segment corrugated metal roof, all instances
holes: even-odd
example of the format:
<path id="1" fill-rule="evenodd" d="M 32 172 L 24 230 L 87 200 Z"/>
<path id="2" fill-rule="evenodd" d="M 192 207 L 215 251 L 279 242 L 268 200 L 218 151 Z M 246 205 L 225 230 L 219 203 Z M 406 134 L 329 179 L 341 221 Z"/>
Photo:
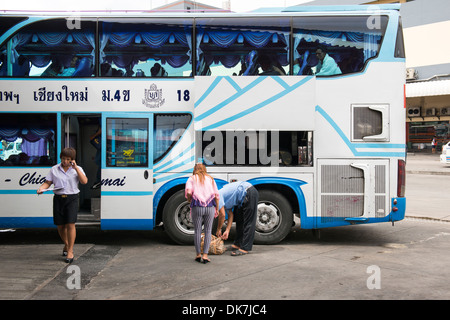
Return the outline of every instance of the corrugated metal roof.
<path id="1" fill-rule="evenodd" d="M 406 84 L 406 97 L 409 98 L 413 97 L 432 96 L 446 95 L 450 95 L 450 80 L 438 80 L 436 81 L 419 82 L 409 83 Z"/>

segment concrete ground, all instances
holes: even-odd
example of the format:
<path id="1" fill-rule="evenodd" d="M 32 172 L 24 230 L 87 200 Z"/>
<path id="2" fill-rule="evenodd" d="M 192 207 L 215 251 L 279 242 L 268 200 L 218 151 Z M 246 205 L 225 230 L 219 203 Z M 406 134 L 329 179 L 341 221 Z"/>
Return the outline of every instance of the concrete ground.
<path id="1" fill-rule="evenodd" d="M 1 230 L 0 235 L 0 299 L 13 300 L 168 300 L 177 301 L 177 309 L 168 309 L 169 314 L 182 315 L 182 311 L 192 300 L 201 303 L 205 300 L 219 301 L 251 300 L 260 304 L 267 300 L 338 299 L 396 300 L 401 299 L 450 299 L 450 281 L 446 271 L 450 261 L 450 213 L 447 205 L 450 176 L 450 167 L 439 163 L 439 155 L 407 154 L 407 219 L 396 223 L 394 227 L 389 223 L 322 229 L 318 240 L 310 230 L 303 230 L 296 226 L 282 243 L 270 246 L 256 246 L 250 255 L 232 258 L 228 253 L 211 257 L 212 263 L 205 265 L 195 262 L 193 246 L 175 246 L 163 231 L 103 231 L 90 227 L 78 228 L 74 263 L 68 267 L 61 255 L 63 247 L 54 229 L 36 230 Z"/>

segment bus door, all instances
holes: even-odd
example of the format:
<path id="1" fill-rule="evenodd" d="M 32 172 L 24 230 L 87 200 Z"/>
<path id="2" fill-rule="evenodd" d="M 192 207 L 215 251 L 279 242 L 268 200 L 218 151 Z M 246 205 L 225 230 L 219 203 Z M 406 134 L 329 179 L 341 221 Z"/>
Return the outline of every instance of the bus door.
<path id="1" fill-rule="evenodd" d="M 103 113 L 102 118 L 102 149 L 101 192 L 101 229 L 142 230 L 148 230 L 153 229 L 154 221 L 152 206 L 153 198 L 153 114 L 125 113 Z"/>
<path id="2" fill-rule="evenodd" d="M 77 152 L 76 160 L 78 165 L 82 167 L 88 179 L 88 183 L 84 185 L 79 184 L 80 195 L 78 223 L 85 223 L 100 222 L 99 214 L 100 196 L 100 188 L 96 187 L 100 185 L 100 173 L 99 168 L 101 168 L 100 159 L 101 137 L 97 134 L 101 132 L 101 114 L 90 114 L 72 113 L 70 114 L 62 114 L 61 120 L 62 120 L 61 126 L 62 130 L 61 143 L 62 141 L 61 149 L 67 147 L 73 147 Z"/>

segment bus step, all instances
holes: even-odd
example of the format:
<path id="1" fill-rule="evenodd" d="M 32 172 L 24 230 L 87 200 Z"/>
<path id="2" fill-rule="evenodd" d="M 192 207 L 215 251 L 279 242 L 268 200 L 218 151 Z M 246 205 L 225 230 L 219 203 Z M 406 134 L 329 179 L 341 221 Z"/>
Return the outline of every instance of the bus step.
<path id="1" fill-rule="evenodd" d="M 100 219 L 92 214 L 88 213 L 78 213 L 78 216 L 76 225 L 82 226 L 99 225 L 100 225 Z"/>
<path id="2" fill-rule="evenodd" d="M 99 226 L 101 225 L 100 221 L 91 221 L 93 222 L 85 221 L 77 221 L 76 224 L 77 227 L 81 227 L 94 226 Z"/>

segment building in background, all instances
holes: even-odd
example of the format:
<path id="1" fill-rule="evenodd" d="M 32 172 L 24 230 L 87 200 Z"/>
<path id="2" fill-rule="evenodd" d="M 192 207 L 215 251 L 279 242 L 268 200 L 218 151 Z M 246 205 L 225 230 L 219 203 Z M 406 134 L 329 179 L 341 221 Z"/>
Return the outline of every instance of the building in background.
<path id="1" fill-rule="evenodd" d="M 402 9 L 406 57 L 406 83 L 407 141 L 409 151 L 424 151 L 431 152 L 431 143 L 433 136 L 437 136 L 439 152 L 443 144 L 450 140 L 450 14 L 450 2 L 446 0 L 415 0 L 402 5 Z"/>

